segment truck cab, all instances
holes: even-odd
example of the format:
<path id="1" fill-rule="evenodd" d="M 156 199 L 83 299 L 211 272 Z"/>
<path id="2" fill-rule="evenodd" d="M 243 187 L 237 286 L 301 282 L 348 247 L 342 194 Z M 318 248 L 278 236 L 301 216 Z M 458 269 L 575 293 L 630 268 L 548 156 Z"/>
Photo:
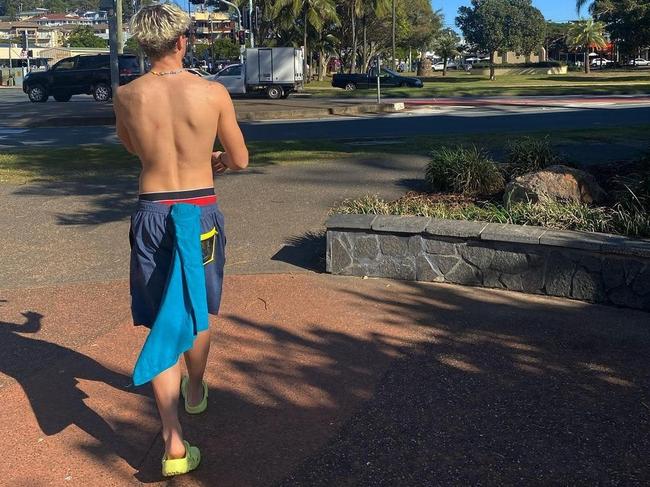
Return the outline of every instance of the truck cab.
<path id="1" fill-rule="evenodd" d="M 227 66 L 217 73 L 212 79 L 219 82 L 227 89 L 230 94 L 246 94 L 246 85 L 243 70 L 244 64 L 233 64 Z"/>
<path id="2" fill-rule="evenodd" d="M 216 74 L 211 79 L 224 85 L 231 95 L 240 95 L 258 92 L 264 93 L 270 99 L 286 98 L 290 93 L 300 90 L 303 84 L 303 60 L 302 49 L 289 48 L 252 48 L 246 49 L 246 59 L 244 63 L 232 64 L 227 66 Z"/>

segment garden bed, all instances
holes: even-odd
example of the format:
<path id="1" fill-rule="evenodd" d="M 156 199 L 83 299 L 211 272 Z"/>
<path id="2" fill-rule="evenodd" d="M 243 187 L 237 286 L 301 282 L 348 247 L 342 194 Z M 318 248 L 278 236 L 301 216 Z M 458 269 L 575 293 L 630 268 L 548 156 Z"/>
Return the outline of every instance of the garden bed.
<path id="1" fill-rule="evenodd" d="M 561 158 L 545 139 L 526 138 L 509 143 L 503 164 L 493 162 L 486 151 L 475 147 L 442 147 L 433 151 L 424 175 L 431 193 L 412 192 L 397 200 L 386 201 L 372 195 L 345 201 L 332 210 L 333 215 L 327 223 L 327 271 L 339 274 L 444 282 L 491 287 L 611 304 L 646 310 L 650 309 L 650 240 L 643 239 L 650 236 L 650 158 L 599 169 L 592 175 L 558 164 Z M 549 185 L 525 187 L 534 178 Z"/>

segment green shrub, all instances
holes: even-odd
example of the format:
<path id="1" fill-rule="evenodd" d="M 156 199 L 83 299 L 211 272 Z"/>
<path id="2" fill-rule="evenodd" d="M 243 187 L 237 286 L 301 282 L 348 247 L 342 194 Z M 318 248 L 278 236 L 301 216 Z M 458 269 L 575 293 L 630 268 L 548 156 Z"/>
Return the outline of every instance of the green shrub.
<path id="1" fill-rule="evenodd" d="M 409 195 L 394 201 L 385 201 L 374 195 L 367 195 L 354 200 L 345 200 L 330 212 L 336 214 L 363 214 L 408 215 L 457 220 L 483 221 L 497 223 L 539 226 L 552 229 L 610 233 L 636 237 L 650 237 L 650 214 L 639 207 L 627 208 L 620 205 L 614 208 L 596 207 L 578 203 L 562 203 L 552 202 L 541 204 L 517 203 L 508 207 L 488 202 L 455 201 L 433 200 L 423 195 Z"/>
<path id="2" fill-rule="evenodd" d="M 525 137 L 508 142 L 506 146 L 506 162 L 510 176 L 516 176 L 540 170 L 558 163 L 559 157 L 552 147 L 548 136 L 543 138 L 529 137 Z"/>
<path id="3" fill-rule="evenodd" d="M 475 146 L 467 147 L 458 146 L 454 148 L 443 147 L 431 153 L 431 160 L 426 169 L 425 178 L 428 185 L 434 190 L 442 192 L 452 192 L 469 196 L 488 196 L 498 193 L 504 189 L 504 178 L 498 167 L 490 158 L 486 151 Z"/>
<path id="4" fill-rule="evenodd" d="M 650 213 L 650 155 L 648 155 L 636 163 L 633 170 L 622 176 L 613 177 L 613 187 L 612 194 L 615 201 L 625 208 L 641 208 Z"/>

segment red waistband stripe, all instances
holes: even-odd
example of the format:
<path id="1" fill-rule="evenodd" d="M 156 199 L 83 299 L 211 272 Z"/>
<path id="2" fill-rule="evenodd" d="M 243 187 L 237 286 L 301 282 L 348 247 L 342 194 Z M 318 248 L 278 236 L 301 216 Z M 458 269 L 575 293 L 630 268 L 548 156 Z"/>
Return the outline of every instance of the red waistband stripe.
<path id="1" fill-rule="evenodd" d="M 162 200 L 154 200 L 155 202 L 171 206 L 171 205 L 179 203 L 185 203 L 192 204 L 200 206 L 205 206 L 215 204 L 217 200 L 216 194 L 211 196 L 207 196 L 191 198 L 172 199 Z"/>

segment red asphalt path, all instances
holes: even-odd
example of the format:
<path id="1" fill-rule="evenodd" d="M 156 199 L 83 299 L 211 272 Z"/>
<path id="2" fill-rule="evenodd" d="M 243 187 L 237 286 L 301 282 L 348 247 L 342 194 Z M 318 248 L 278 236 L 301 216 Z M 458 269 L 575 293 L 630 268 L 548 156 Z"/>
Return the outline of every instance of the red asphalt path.
<path id="1" fill-rule="evenodd" d="M 607 417 L 628 421 L 624 435 L 593 445 L 588 441 L 600 438 L 601 426 L 589 429 L 579 441 L 590 446 L 579 453 L 627 472 L 632 465 L 644 477 L 647 454 L 643 422 L 647 414 L 643 400 L 647 377 L 648 313 L 500 291 L 435 284 L 337 277 L 313 274 L 229 276 L 225 282 L 222 314 L 213 324 L 212 347 L 205 376 L 210 392 L 208 413 L 195 417 L 180 415 L 186 437 L 201 447 L 203 460 L 197 472 L 166 482 L 160 476 L 162 446 L 156 409 L 149 387 L 130 388 L 130 372 L 147 331 L 129 324 L 128 282 L 82 283 L 27 289 L 0 290 L 0 337 L 1 485 L 38 487 L 48 485 L 112 486 L 149 485 L 243 487 L 272 485 L 288 475 L 318 452 L 375 393 L 383 377 L 395 361 L 432 345 L 427 363 L 437 363 L 435 383 L 457 384 L 460 390 L 482 378 L 522 385 L 546 383 L 561 400 L 552 407 L 588 412 L 604 400 Z M 501 399 L 490 395 L 497 382 L 478 382 L 479 388 L 457 404 L 481 411 Z M 542 401 L 540 410 L 528 410 L 529 397 L 519 395 L 511 413 L 524 410 L 527 422 L 550 407 Z M 482 467 L 499 473 L 486 450 L 461 465 L 466 469 Z M 450 404 L 442 399 L 438 427 L 455 431 L 461 426 L 446 418 Z M 625 462 L 611 455 L 610 441 L 632 445 Z M 535 478 L 540 469 L 536 458 L 533 471 L 518 471 L 517 478 Z M 467 446 L 453 444 L 460 450 L 446 453 L 437 462 L 462 454 Z M 506 370 L 492 364 L 495 357 L 506 358 Z M 575 402 L 583 385 L 589 402 Z M 640 437 L 629 428 L 635 424 Z M 566 344 L 570 335 L 578 341 Z M 352 478 L 344 485 L 357 485 Z"/>
<path id="2" fill-rule="evenodd" d="M 648 96 L 573 96 L 551 97 L 540 96 L 530 97 L 521 96 L 513 97 L 453 97 L 418 99 L 406 99 L 402 100 L 407 107 L 430 106 L 529 106 L 563 106 L 603 104 L 631 104 L 650 103 L 650 95 Z"/>

